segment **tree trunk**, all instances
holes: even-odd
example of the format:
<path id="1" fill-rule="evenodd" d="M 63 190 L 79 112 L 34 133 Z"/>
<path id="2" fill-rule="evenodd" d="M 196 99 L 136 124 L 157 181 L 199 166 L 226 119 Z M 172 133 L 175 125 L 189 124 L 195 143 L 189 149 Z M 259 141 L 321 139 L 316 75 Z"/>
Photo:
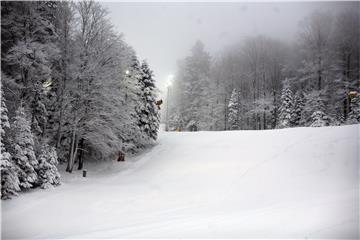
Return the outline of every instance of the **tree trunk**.
<path id="1" fill-rule="evenodd" d="M 266 113 L 264 110 L 263 115 L 263 129 L 267 129 L 266 124 Z"/>
<path id="2" fill-rule="evenodd" d="M 318 61 L 319 66 L 318 73 L 318 90 L 321 90 L 322 84 L 322 71 L 321 67 L 322 59 L 320 55 Z"/>
<path id="3" fill-rule="evenodd" d="M 78 170 L 82 170 L 83 168 L 83 158 L 84 150 L 83 152 L 84 146 L 84 138 L 81 138 L 79 145 L 80 149 L 80 151 L 78 161 Z"/>
<path id="4" fill-rule="evenodd" d="M 69 172 L 71 173 L 73 169 L 75 160 L 77 155 L 78 149 L 78 138 L 76 135 L 75 140 L 75 147 L 73 155 L 71 162 L 70 170 Z"/>
<path id="5" fill-rule="evenodd" d="M 57 135 L 56 148 L 58 148 L 60 144 L 62 127 L 62 123 L 64 108 L 63 110 L 64 100 L 64 95 L 66 84 L 66 71 L 65 69 L 64 75 L 63 84 L 60 95 L 61 99 L 60 100 L 60 108 L 59 125 L 57 131 Z"/>
<path id="6" fill-rule="evenodd" d="M 74 147 L 75 149 L 75 143 L 77 146 L 76 139 L 76 127 L 74 127 L 73 132 L 71 143 L 71 145 L 69 157 L 67 166 L 66 171 L 70 173 L 72 172 L 74 159 L 74 151 L 75 153 Z M 76 149 L 77 151 L 77 147 L 76 145 Z"/>
<path id="7" fill-rule="evenodd" d="M 73 150 L 74 141 L 74 137 L 72 137 L 71 140 L 70 144 L 69 155 L 68 159 L 67 164 L 66 172 L 70 172 L 70 168 L 72 156 Z M 74 132 L 73 133 L 74 135 Z"/>
<path id="8" fill-rule="evenodd" d="M 58 129 L 57 130 L 57 135 L 56 133 L 57 138 L 55 147 L 58 149 L 60 145 L 61 136 L 62 124 L 62 119 L 63 111 L 61 110 L 60 109 L 59 125 Z"/>

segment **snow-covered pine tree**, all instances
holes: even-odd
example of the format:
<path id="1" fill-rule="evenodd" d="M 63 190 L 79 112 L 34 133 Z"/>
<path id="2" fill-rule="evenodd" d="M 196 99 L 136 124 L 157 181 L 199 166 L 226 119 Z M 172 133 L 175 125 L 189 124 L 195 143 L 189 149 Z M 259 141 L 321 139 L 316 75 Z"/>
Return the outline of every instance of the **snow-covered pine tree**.
<path id="1" fill-rule="evenodd" d="M 10 129 L 10 125 L 8 119 L 8 112 L 3 95 L 3 92 L 1 88 L 1 120 L 0 129 L 1 139 L 0 144 L 1 152 L 0 156 L 1 178 L 1 199 L 9 199 L 20 191 L 19 180 L 17 174 L 17 170 L 16 166 L 12 160 L 10 153 L 7 150 L 4 143 L 7 139 L 6 132 Z"/>
<path id="2" fill-rule="evenodd" d="M 140 89 L 137 89 L 137 93 L 141 98 L 140 86 L 141 88 L 141 82 L 142 76 L 141 65 L 135 53 L 133 53 L 130 60 L 130 64 L 129 69 L 125 71 L 126 76 L 136 83 L 136 86 Z"/>
<path id="3" fill-rule="evenodd" d="M 291 115 L 293 107 L 293 94 L 288 84 L 285 84 L 282 91 L 281 99 L 281 103 L 279 117 L 278 128 L 286 128 L 291 126 Z"/>
<path id="4" fill-rule="evenodd" d="M 234 88 L 231 95 L 228 106 L 228 126 L 230 130 L 238 130 L 240 127 L 240 120 L 239 111 L 240 109 L 239 96 L 238 92 L 236 88 Z"/>
<path id="5" fill-rule="evenodd" d="M 12 125 L 13 130 L 14 134 L 13 145 L 14 146 L 13 153 L 13 159 L 19 169 L 18 174 L 21 189 L 28 189 L 35 186 L 38 177 L 36 171 L 38 166 L 38 162 L 35 155 L 34 148 L 34 139 L 33 135 L 31 131 L 30 121 L 26 117 L 25 111 L 23 107 L 19 107 L 16 113 L 15 119 Z"/>
<path id="6" fill-rule="evenodd" d="M 291 117 L 291 126 L 298 126 L 300 125 L 301 115 L 302 112 L 304 107 L 304 98 L 303 94 L 299 91 L 297 92 L 296 93 L 294 99 L 294 104 Z"/>
<path id="7" fill-rule="evenodd" d="M 37 170 L 38 176 L 38 185 L 42 188 L 48 188 L 52 186 L 53 185 L 59 185 L 60 183 L 60 175 L 58 171 L 57 166 L 58 162 L 57 155 L 55 148 L 48 145 L 49 144 L 44 144 L 41 148 L 38 158 L 39 165 Z"/>
<path id="8" fill-rule="evenodd" d="M 139 79 L 139 83 L 141 91 L 141 104 L 139 110 L 139 126 L 151 139 L 156 140 L 159 127 L 159 114 L 158 109 L 155 103 L 156 101 L 156 92 L 155 81 L 153 78 L 153 74 L 148 65 L 146 61 L 143 61 L 141 65 L 141 78 Z"/>
<path id="9" fill-rule="evenodd" d="M 182 118 L 180 114 L 179 113 L 174 111 L 169 117 L 169 129 L 170 131 L 174 131 L 179 130 L 180 132 L 183 128 L 184 130 L 184 123 Z"/>
<path id="10" fill-rule="evenodd" d="M 305 126 L 310 126 L 313 124 L 315 115 L 316 116 L 320 116 L 320 115 L 319 113 L 314 115 L 313 114 L 318 111 L 323 113 L 324 115 L 322 119 L 328 123 L 325 124 L 329 124 L 329 118 L 326 113 L 326 110 L 324 102 L 324 97 L 322 91 L 317 91 L 315 90 L 305 94 L 305 104 L 302 112 L 301 115 L 300 125 Z"/>
<path id="11" fill-rule="evenodd" d="M 314 127 L 319 127 L 328 126 L 328 118 L 323 111 L 319 110 L 314 112 L 311 117 L 312 121 L 311 125 L 309 126 Z"/>
<path id="12" fill-rule="evenodd" d="M 124 112 L 121 116 L 126 119 L 123 119 L 122 128 L 119 128 L 118 134 L 122 140 L 124 149 L 126 151 L 135 152 L 147 145 L 149 140 L 146 134 L 140 129 L 139 124 L 140 112 L 139 107 L 141 102 L 141 90 L 140 86 L 141 72 L 141 67 L 139 62 L 133 49 L 127 47 L 126 53 L 122 62 L 127 64 L 124 67 L 125 76 L 122 82 L 122 88 L 125 89 L 124 94 L 124 100 L 123 104 Z"/>
<path id="13" fill-rule="evenodd" d="M 9 199 L 13 196 L 18 196 L 17 192 L 21 191 L 20 190 L 19 179 L 17 175 L 17 169 L 16 165 L 12 162 L 11 157 L 12 156 L 8 153 L 1 142 L 1 154 L 0 158 L 1 176 L 1 199 Z"/>
<path id="14" fill-rule="evenodd" d="M 358 94 L 357 96 L 353 97 L 352 98 L 350 104 L 350 111 L 349 116 L 347 121 L 349 124 L 353 124 L 360 123 L 360 95 Z"/>
<path id="15" fill-rule="evenodd" d="M 179 97 L 177 101 L 179 106 L 179 112 L 184 120 L 185 128 L 192 127 L 203 130 L 209 129 L 211 125 L 209 122 L 209 116 L 211 116 L 211 102 L 209 98 L 211 94 L 210 79 L 210 55 L 204 50 L 204 45 L 201 41 L 197 41 L 191 50 L 192 54 L 179 63 L 179 69 L 177 75 L 176 83 L 174 86 L 174 92 L 179 92 Z M 227 101 L 224 105 L 227 106 Z"/>
<path id="16" fill-rule="evenodd" d="M 32 115 L 31 128 L 34 135 L 38 137 L 44 133 L 47 121 L 47 111 L 44 102 L 46 102 L 42 87 L 38 87 L 34 90 L 37 92 L 34 96 L 31 103 L 31 107 L 32 111 L 31 115 Z"/>
<path id="17" fill-rule="evenodd" d="M 273 106 L 270 113 L 271 113 L 271 126 L 272 128 L 276 128 L 278 120 L 278 108 L 279 110 L 278 106 L 274 105 L 276 106 Z"/>

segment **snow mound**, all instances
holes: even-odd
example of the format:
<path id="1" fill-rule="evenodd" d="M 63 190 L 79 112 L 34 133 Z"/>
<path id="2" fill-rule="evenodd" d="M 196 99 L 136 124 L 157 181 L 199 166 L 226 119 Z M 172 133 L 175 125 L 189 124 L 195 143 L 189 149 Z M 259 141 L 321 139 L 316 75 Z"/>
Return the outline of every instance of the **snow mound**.
<path id="1" fill-rule="evenodd" d="M 43 238 L 140 238 L 144 237 L 169 238 L 205 237 L 240 238 L 359 238 L 359 125 L 337 127 L 305 128 L 259 131 L 197 132 L 180 133 L 176 132 L 161 132 L 156 146 L 149 151 L 124 163 L 114 162 L 88 166 L 88 178 L 81 178 L 79 171 L 72 174 L 62 173 L 64 181 L 61 186 L 53 189 L 32 191 L 10 201 L 2 201 L 2 235 L 3 239 L 18 238 L 36 239 Z"/>

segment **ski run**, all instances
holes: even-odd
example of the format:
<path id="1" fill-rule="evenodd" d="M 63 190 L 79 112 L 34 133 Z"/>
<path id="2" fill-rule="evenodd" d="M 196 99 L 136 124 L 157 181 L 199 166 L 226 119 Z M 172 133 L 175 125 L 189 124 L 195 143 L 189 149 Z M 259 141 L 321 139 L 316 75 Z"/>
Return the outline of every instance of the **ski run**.
<path id="1" fill-rule="evenodd" d="M 290 238 L 359 238 L 358 228 L 359 224 L 359 124 L 349 126 L 314 128 L 300 128 L 260 131 L 190 132 L 160 132 L 158 144 L 144 153 L 121 162 L 87 165 L 88 177 L 83 179 L 80 171 L 70 174 L 61 169 L 62 184 L 58 187 L 45 190 L 35 190 L 22 194 L 10 201 L 2 201 L 2 239 L 30 239 L 113 238 L 142 238 L 146 237 L 165 238 Z"/>

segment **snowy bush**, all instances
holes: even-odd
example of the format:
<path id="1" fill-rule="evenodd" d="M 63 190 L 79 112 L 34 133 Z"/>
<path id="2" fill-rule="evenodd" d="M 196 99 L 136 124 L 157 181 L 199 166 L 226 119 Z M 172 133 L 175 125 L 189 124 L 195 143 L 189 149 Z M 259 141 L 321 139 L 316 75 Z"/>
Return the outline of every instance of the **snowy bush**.
<path id="1" fill-rule="evenodd" d="M 39 164 L 38 169 L 38 185 L 42 188 L 47 188 L 53 185 L 59 185 L 60 183 L 60 175 L 57 168 L 58 161 L 57 158 L 57 154 L 55 148 L 50 146 L 46 143 L 41 149 L 40 153 L 38 157 Z"/>

